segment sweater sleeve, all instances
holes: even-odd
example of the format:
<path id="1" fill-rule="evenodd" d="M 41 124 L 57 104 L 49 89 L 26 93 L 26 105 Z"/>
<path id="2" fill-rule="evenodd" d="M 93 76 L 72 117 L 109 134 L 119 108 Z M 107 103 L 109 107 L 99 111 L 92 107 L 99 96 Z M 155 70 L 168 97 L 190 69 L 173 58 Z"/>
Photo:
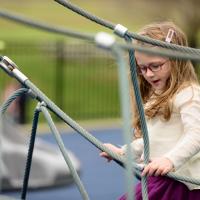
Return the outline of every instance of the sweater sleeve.
<path id="1" fill-rule="evenodd" d="M 141 138 L 137 139 L 136 139 L 130 144 L 131 148 L 131 151 L 133 155 L 134 160 L 138 163 L 141 162 L 141 156 L 143 152 L 144 145 L 143 144 L 143 139 Z M 125 153 L 126 153 L 127 145 L 123 145 L 125 146 L 122 146 L 122 148 L 124 152 Z"/>
<path id="2" fill-rule="evenodd" d="M 164 156 L 168 158 L 173 162 L 175 169 L 179 168 L 193 156 L 199 152 L 200 150 L 200 88 L 198 87 L 187 87 L 177 94 L 176 98 L 175 99 L 174 104 L 178 109 L 180 112 L 181 119 L 183 126 L 183 136 L 172 150 L 166 154 Z"/>

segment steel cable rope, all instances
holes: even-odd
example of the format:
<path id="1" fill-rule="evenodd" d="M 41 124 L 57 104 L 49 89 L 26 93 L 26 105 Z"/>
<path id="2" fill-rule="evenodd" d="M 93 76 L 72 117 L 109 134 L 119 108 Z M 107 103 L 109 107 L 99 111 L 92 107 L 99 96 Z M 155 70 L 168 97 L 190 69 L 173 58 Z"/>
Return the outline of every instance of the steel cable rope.
<path id="1" fill-rule="evenodd" d="M 64 159 L 68 166 L 74 180 L 81 195 L 84 200 L 89 200 L 89 197 L 87 192 L 79 176 L 74 167 L 72 161 L 71 163 L 70 157 L 69 157 L 64 145 L 63 141 L 52 119 L 50 114 L 47 109 L 44 102 L 43 104 L 43 102 L 39 104 L 39 108 L 42 112 L 50 128 L 50 129 L 54 136 L 62 154 L 64 158 Z"/>
<path id="2" fill-rule="evenodd" d="M 137 78 L 137 70 L 135 62 L 135 56 L 134 51 L 133 49 L 128 51 L 129 55 L 129 62 L 131 77 L 132 84 L 135 96 L 137 110 L 138 110 L 140 122 L 141 124 L 141 128 L 144 146 L 144 163 L 146 166 L 149 162 L 149 153 L 150 155 L 149 140 L 148 131 L 146 123 L 144 110 L 142 102 L 142 98 L 140 92 L 139 86 Z M 148 196 L 147 181 L 147 177 L 146 175 L 141 177 L 142 189 L 142 194 L 144 200 L 146 196 L 147 198 Z M 126 35 L 124 37 L 127 43 L 131 43 L 132 41 L 131 37 L 130 37 Z"/>
<path id="3" fill-rule="evenodd" d="M 2 122 L 3 114 L 5 113 L 7 109 L 11 104 L 11 103 L 23 94 L 26 93 L 28 93 L 29 90 L 26 88 L 21 88 L 13 92 L 13 94 L 11 94 L 8 98 L 3 104 L 0 108 L 0 124 L 1 128 L 3 126 Z M 11 198 L 9 197 L 4 197 L 6 198 L 11 200 Z M 0 198 L 2 198 L 1 196 Z"/>
<path id="4" fill-rule="evenodd" d="M 64 111 L 59 112 L 60 109 L 50 100 L 33 84 L 29 81 L 26 83 L 22 83 L 27 86 L 28 86 L 29 90 L 34 90 L 31 92 L 35 91 L 33 92 L 38 95 L 36 99 L 40 102 L 42 102 L 41 98 L 42 99 L 44 99 L 44 102 L 47 102 L 49 106 L 48 107 L 52 112 L 60 118 L 73 129 L 76 131 L 95 146 L 102 151 L 104 151 L 114 158 L 114 162 L 115 160 L 120 166 L 124 167 L 125 165 L 124 159 L 123 157 L 116 154 L 107 148 L 96 138 L 77 123 L 63 112 Z M 170 172 L 165 176 L 175 179 L 186 182 L 195 184 L 200 185 L 200 180 L 194 179 L 189 178 L 185 176 L 180 176 Z M 7 103 L 7 101 L 10 101 L 10 98 L 13 99 L 12 95 L 1 105 L 0 110 L 0 116 L 2 116 L 2 111 L 6 110 L 10 104 Z M 139 170 L 140 172 L 143 168 L 135 163 L 132 163 L 136 173 L 139 175 Z M 14 77 L 21 83 L 23 82 L 16 77 Z M 1 68 L 1 64 L 0 62 L 0 66 Z M 55 105 L 55 107 L 51 106 Z"/>
<path id="5" fill-rule="evenodd" d="M 132 135 L 131 132 L 132 129 L 131 124 L 131 114 L 130 97 L 130 93 L 129 95 L 130 90 L 129 87 L 130 87 L 127 74 L 127 65 L 123 56 L 123 54 L 122 49 L 118 47 L 120 46 L 114 45 L 112 47 L 112 51 L 114 54 L 115 58 L 117 62 L 118 70 L 118 80 L 120 98 L 121 108 L 121 113 L 123 121 L 123 133 L 124 143 L 127 144 L 126 153 L 125 155 L 126 169 L 125 173 L 126 177 L 127 191 L 127 200 L 135 200 L 132 198 L 136 195 L 134 195 L 134 191 L 132 188 L 132 183 L 134 179 L 133 174 L 132 164 L 134 160 L 133 159 L 133 154 L 131 150 Z M 144 200 L 148 200 L 148 195 L 144 195 Z M 116 42 L 115 41 L 111 41 L 114 42 Z M 111 39 L 112 40 L 112 36 Z"/>
<path id="6" fill-rule="evenodd" d="M 33 132 L 31 135 L 29 147 L 26 163 L 25 171 L 24 175 L 23 184 L 21 195 L 21 199 L 26 199 L 27 187 L 29 178 L 31 163 L 32 159 L 32 155 L 34 146 L 35 139 L 35 135 Z M 2 118 L 2 116 L 6 111 L 7 109 L 14 100 L 18 97 L 25 93 L 28 93 L 29 90 L 26 88 L 21 88 L 13 92 L 3 104 L 0 108 L 0 118 Z M 33 121 L 34 121 L 38 119 L 36 113 L 35 113 Z M 32 129 L 33 131 L 33 128 Z"/>
<path id="7" fill-rule="evenodd" d="M 21 193 L 21 199 L 23 200 L 27 199 L 26 198 L 28 187 L 29 177 L 31 169 L 32 160 L 34 148 L 35 143 L 36 133 L 38 124 L 40 109 L 39 111 L 38 107 L 37 107 L 34 112 L 34 116 L 33 117 L 31 133 L 29 143 L 28 152 L 25 166 L 25 170 L 23 182 L 23 185 Z"/>
<path id="8" fill-rule="evenodd" d="M 61 27 L 51 25 L 47 25 L 44 21 L 44 23 L 39 22 L 35 20 L 27 19 L 27 17 L 17 14 L 11 14 L 10 12 L 0 9 L 0 17 L 25 25 L 35 28 L 54 33 L 79 39 L 88 40 L 86 41 L 94 42 L 95 36 L 95 35 L 88 34 L 71 30 Z M 129 50 L 133 49 L 142 52 L 154 55 L 159 55 L 165 57 L 175 58 L 177 59 L 179 58 L 184 60 L 188 60 L 188 59 L 196 61 L 200 61 L 200 56 L 189 53 L 178 52 L 178 51 L 167 49 L 155 49 L 144 47 L 134 44 L 129 44 L 117 43 L 117 45 L 118 45 L 125 50 Z"/>
<path id="9" fill-rule="evenodd" d="M 54 33 L 58 33 L 67 36 L 65 35 L 72 37 L 85 40 L 93 40 L 93 36 L 89 34 L 86 34 L 78 32 L 61 27 L 51 25 L 51 26 L 44 22 L 44 23 L 39 22 L 28 19 L 21 15 L 17 14 L 13 14 L 9 12 L 2 9 L 0 9 L 0 17 L 14 21 L 18 23 L 24 24 L 24 25 L 40 29 L 50 32 Z"/>
<path id="10" fill-rule="evenodd" d="M 176 50 L 183 52 L 185 52 L 198 55 L 200 56 L 200 49 L 197 49 L 189 47 L 185 47 L 173 44 L 165 43 L 165 42 L 149 38 L 150 37 L 141 36 L 135 33 L 132 33 L 128 31 L 125 34 L 137 40 L 143 41 L 143 42 L 158 46 L 165 48 Z M 61 5 L 84 17 L 88 19 L 112 30 L 114 30 L 116 26 L 116 25 L 110 22 L 100 18 L 90 13 L 79 7 L 78 6 L 71 3 L 67 0 L 53 0 L 55 1 Z"/>
<path id="11" fill-rule="evenodd" d="M 29 90 L 26 88 L 21 88 L 17 90 L 10 96 L 9 97 L 3 104 L 4 105 L 0 107 L 0 115 L 4 114 L 7 109 L 9 106 L 15 99 L 23 94 L 28 92 Z"/>

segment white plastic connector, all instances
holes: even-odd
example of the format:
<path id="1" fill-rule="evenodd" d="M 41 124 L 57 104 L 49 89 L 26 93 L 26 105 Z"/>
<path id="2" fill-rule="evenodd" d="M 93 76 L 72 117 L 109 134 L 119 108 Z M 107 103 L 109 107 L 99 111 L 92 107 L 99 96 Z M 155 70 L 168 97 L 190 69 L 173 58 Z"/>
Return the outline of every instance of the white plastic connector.
<path id="1" fill-rule="evenodd" d="M 128 30 L 127 28 L 120 24 L 117 24 L 114 29 L 114 33 L 121 37 L 125 37 L 124 36 Z"/>
<path id="2" fill-rule="evenodd" d="M 115 38 L 111 35 L 107 33 L 103 32 L 100 32 L 96 34 L 95 39 L 96 44 L 104 48 L 108 48 L 112 47 L 115 42 Z"/>

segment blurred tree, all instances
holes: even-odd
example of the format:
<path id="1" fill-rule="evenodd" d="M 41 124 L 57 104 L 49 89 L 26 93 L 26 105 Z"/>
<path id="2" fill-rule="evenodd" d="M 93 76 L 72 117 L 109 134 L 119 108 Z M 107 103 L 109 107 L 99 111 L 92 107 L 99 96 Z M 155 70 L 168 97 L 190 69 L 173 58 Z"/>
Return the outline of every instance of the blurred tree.
<path id="1" fill-rule="evenodd" d="M 188 37 L 190 46 L 194 47 L 195 49 L 198 45 L 198 35 L 200 28 L 200 14 L 199 10 L 200 6 L 200 1 L 198 0 L 189 0 L 191 1 L 183 0 L 179 0 L 175 1 L 172 1 L 176 3 L 176 6 L 177 14 L 179 14 L 179 17 L 183 24 L 183 26 L 185 30 Z"/>
<path id="2" fill-rule="evenodd" d="M 200 6 L 200 1 L 198 0 L 189 0 L 191 1 L 183 0 L 178 0 L 174 1 L 172 0 L 168 0 L 168 2 L 170 2 L 175 5 L 174 6 L 172 9 L 173 13 L 174 13 L 174 18 L 180 23 L 188 38 L 188 42 L 190 47 L 196 48 L 198 47 L 199 41 L 200 21 L 200 14 L 199 10 Z M 199 77 L 200 77 L 200 73 L 199 64 L 195 62 L 193 62 L 196 71 Z M 173 14 L 171 14 L 172 15 L 173 17 Z"/>
<path id="3" fill-rule="evenodd" d="M 157 0 L 151 0 L 152 7 L 154 7 L 155 8 L 151 10 L 154 11 L 150 13 L 150 18 L 157 19 L 159 18 L 159 20 L 163 19 L 167 19 L 175 21 L 176 24 L 180 25 L 185 32 L 188 37 L 189 45 L 195 48 L 198 46 L 198 35 L 200 28 L 200 14 L 199 10 L 200 6 L 200 1 L 198 0 L 175 0 L 177 1 L 171 0 L 165 1 L 165 2 Z M 146 0 L 144 0 L 145 3 Z"/>

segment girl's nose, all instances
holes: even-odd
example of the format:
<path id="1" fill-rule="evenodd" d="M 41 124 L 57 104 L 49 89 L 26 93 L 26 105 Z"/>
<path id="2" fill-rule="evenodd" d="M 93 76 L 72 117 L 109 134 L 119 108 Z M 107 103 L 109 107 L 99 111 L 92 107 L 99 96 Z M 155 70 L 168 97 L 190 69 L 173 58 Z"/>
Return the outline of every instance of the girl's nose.
<path id="1" fill-rule="evenodd" d="M 153 72 L 148 68 L 147 67 L 146 76 L 150 77 L 154 76 L 154 72 Z"/>

